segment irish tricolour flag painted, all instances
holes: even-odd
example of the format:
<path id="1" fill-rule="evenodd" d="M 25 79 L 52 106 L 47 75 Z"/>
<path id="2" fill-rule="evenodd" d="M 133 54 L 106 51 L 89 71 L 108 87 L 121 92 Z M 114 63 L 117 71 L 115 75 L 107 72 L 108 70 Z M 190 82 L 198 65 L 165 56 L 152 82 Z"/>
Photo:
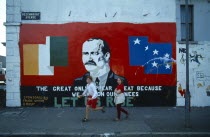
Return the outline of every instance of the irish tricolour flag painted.
<path id="1" fill-rule="evenodd" d="M 24 75 L 54 75 L 54 66 L 59 66 L 63 67 L 68 66 L 68 41 L 67 37 L 58 36 L 60 37 L 54 36 L 47 36 L 46 39 L 46 44 L 24 44 L 23 47 L 23 66 L 24 72 L 23 70 Z"/>

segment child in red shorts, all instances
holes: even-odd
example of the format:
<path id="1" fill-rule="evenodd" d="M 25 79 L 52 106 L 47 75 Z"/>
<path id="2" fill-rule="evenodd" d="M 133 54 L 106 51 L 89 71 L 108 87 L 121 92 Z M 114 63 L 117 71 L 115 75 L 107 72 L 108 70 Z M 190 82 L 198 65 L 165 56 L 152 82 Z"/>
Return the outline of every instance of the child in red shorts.
<path id="1" fill-rule="evenodd" d="M 87 81 L 87 86 L 85 90 L 82 95 L 78 96 L 80 97 L 84 97 L 82 96 L 87 95 L 88 97 L 87 103 L 86 106 L 86 117 L 81 121 L 86 122 L 88 121 L 89 111 L 91 108 L 93 111 L 102 110 L 100 111 L 105 112 L 104 107 L 97 107 L 98 94 L 96 88 L 95 84 L 92 82 L 92 78 L 91 76 L 87 76 L 86 83 Z"/>

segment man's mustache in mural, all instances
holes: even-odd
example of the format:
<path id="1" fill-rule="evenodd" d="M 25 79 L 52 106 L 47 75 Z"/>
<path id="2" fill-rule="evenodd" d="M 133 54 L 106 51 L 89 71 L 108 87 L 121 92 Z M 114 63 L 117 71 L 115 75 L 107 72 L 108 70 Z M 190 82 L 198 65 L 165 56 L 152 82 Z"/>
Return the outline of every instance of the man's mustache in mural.
<path id="1" fill-rule="evenodd" d="M 84 64 L 87 65 L 92 65 L 96 66 L 96 64 L 93 60 L 89 60 L 89 61 Z"/>
<path id="2" fill-rule="evenodd" d="M 89 60 L 89 61 L 84 64 L 87 65 L 92 65 L 96 66 L 96 64 L 93 60 Z M 99 58 L 98 60 L 99 61 L 97 62 L 104 61 L 107 63 L 109 62 L 105 60 L 105 57 L 103 56 Z"/>

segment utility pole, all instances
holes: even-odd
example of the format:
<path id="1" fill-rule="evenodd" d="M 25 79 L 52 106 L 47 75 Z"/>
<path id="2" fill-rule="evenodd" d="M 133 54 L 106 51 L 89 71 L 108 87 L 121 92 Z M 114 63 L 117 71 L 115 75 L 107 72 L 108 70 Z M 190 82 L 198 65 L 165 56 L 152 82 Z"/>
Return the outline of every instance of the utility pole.
<path id="1" fill-rule="evenodd" d="M 185 126 L 186 128 L 190 128 L 191 127 L 190 116 L 190 98 L 189 83 L 189 9 L 188 0 L 185 0 L 185 13 L 186 29 L 186 86 L 185 101 Z"/>

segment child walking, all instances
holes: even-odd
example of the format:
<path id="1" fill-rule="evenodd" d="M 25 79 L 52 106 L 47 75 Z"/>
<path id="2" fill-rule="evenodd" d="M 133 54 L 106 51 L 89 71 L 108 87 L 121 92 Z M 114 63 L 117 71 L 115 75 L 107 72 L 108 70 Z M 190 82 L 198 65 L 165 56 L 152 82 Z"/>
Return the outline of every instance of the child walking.
<path id="1" fill-rule="evenodd" d="M 117 81 L 118 85 L 116 89 L 114 91 L 116 94 L 114 99 L 115 105 L 116 103 L 117 113 L 117 118 L 113 120 L 115 121 L 119 121 L 121 117 L 121 112 L 125 113 L 126 114 L 126 118 L 128 118 L 129 113 L 124 109 L 120 106 L 124 103 L 125 99 L 124 90 L 123 80 L 120 78 L 118 78 Z"/>

